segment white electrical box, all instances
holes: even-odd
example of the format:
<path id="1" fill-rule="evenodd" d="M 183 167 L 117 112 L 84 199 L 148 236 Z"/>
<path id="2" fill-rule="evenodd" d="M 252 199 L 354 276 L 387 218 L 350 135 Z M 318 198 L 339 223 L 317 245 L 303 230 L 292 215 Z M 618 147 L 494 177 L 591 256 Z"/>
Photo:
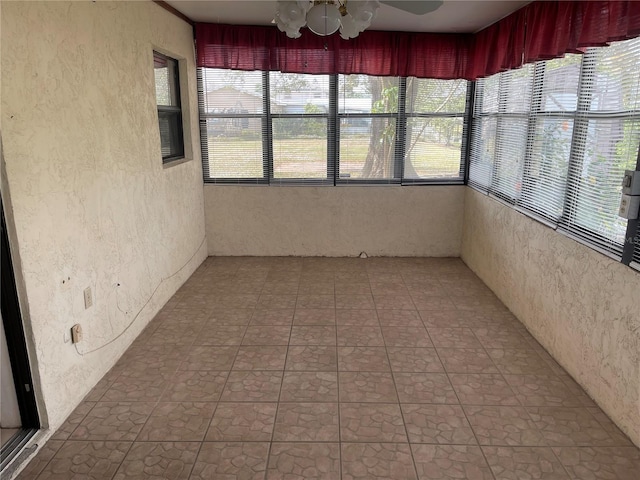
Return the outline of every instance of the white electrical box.
<path id="1" fill-rule="evenodd" d="M 625 173 L 622 184 L 622 192 L 624 195 L 639 196 L 640 194 L 640 171 L 626 170 Z"/>
<path id="2" fill-rule="evenodd" d="M 640 205 L 640 195 L 635 196 L 623 194 L 621 200 L 619 212 L 619 216 L 626 219 L 637 219 L 639 215 Z"/>

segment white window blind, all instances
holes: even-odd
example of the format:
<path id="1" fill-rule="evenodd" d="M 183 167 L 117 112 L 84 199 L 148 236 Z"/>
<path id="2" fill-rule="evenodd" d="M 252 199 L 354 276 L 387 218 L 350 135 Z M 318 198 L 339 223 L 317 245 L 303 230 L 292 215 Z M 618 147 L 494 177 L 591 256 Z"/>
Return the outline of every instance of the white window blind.
<path id="1" fill-rule="evenodd" d="M 464 183 L 464 158 L 468 94 L 468 82 L 464 80 L 436 80 L 358 75 L 312 75 L 275 72 L 250 72 L 219 69 L 198 68 L 201 139 L 204 179 L 208 183 L 289 185 L 296 184 L 336 185 L 341 184 L 389 184 Z"/>
<path id="2" fill-rule="evenodd" d="M 628 222 L 618 216 L 621 191 L 621 181 L 625 169 L 635 169 L 640 135 L 640 38 L 628 41 L 615 43 L 608 47 L 589 49 L 584 56 L 576 117 L 564 215 L 561 221 L 562 227 L 617 255 L 621 254 Z"/>
<path id="3" fill-rule="evenodd" d="M 633 39 L 598 48 L 589 48 L 586 53 L 533 64 L 518 70 L 501 73 L 478 81 L 473 116 L 469 182 L 473 187 L 511 203 L 522 211 L 557 226 L 565 232 L 615 256 L 621 257 L 628 222 L 618 216 L 623 170 L 635 168 L 640 140 L 640 39 Z"/>

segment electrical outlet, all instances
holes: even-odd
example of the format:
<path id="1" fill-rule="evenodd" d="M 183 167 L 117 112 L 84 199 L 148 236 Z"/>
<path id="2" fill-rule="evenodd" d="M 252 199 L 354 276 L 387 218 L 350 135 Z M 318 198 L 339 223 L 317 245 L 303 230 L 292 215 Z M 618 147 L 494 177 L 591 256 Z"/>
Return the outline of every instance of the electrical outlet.
<path id="1" fill-rule="evenodd" d="M 72 343 L 77 343 L 81 341 L 83 335 L 82 328 L 80 324 L 75 324 L 71 329 L 71 335 Z"/>
<path id="2" fill-rule="evenodd" d="M 91 287 L 87 287 L 84 291 L 84 299 L 85 309 L 86 309 L 90 308 L 93 304 L 93 300 Z"/>

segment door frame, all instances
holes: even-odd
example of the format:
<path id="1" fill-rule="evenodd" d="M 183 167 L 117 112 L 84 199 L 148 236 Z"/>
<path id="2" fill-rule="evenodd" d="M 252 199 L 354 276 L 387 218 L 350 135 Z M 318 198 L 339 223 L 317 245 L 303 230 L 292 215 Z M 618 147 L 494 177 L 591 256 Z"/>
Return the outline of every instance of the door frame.
<path id="1" fill-rule="evenodd" d="M 22 429 L 39 429 L 41 425 L 33 383 L 16 284 L 6 224 L 4 208 L 4 203 L 0 198 L 1 224 L 1 263 L 0 267 L 1 297 L 1 310 L 13 376 L 21 419 Z"/>

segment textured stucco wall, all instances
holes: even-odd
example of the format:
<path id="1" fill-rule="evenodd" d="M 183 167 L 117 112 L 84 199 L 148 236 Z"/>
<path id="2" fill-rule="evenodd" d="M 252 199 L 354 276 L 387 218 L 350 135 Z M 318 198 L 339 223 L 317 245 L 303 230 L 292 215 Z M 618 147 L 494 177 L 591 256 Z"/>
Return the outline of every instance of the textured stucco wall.
<path id="1" fill-rule="evenodd" d="M 465 186 L 367 187 L 246 187 L 205 185 L 205 204 L 207 235 L 210 255 L 266 255 L 355 256 L 364 251 L 370 256 L 459 256 L 460 250 Z"/>
<path id="2" fill-rule="evenodd" d="M 2 128 L 4 155 L 2 194 L 14 240 L 12 253 L 17 259 L 19 283 L 25 286 L 21 301 L 35 377 L 40 383 L 37 393 L 45 411 L 41 412 L 51 428 L 56 428 L 115 361 L 157 311 L 206 256 L 201 167 L 198 144 L 196 84 L 191 26 L 150 2 L 1 2 Z M 183 106 L 185 110 L 185 135 L 191 160 L 167 169 L 162 166 L 155 100 L 152 50 L 156 48 L 183 59 Z M 68 341 L 69 328 L 79 322 L 84 330 L 84 340 L 75 347 Z M 82 291 L 89 286 L 93 289 L 94 305 L 85 311 Z M 126 328 L 142 310 L 130 329 Z M 103 349 L 81 355 L 107 344 Z"/>
<path id="3" fill-rule="evenodd" d="M 640 316 L 638 312 L 638 297 L 640 290 L 640 274 L 625 266 L 559 233 L 472 189 L 467 187 L 465 208 L 462 259 L 499 297 L 551 354 L 587 391 L 636 444 L 640 446 Z"/>

